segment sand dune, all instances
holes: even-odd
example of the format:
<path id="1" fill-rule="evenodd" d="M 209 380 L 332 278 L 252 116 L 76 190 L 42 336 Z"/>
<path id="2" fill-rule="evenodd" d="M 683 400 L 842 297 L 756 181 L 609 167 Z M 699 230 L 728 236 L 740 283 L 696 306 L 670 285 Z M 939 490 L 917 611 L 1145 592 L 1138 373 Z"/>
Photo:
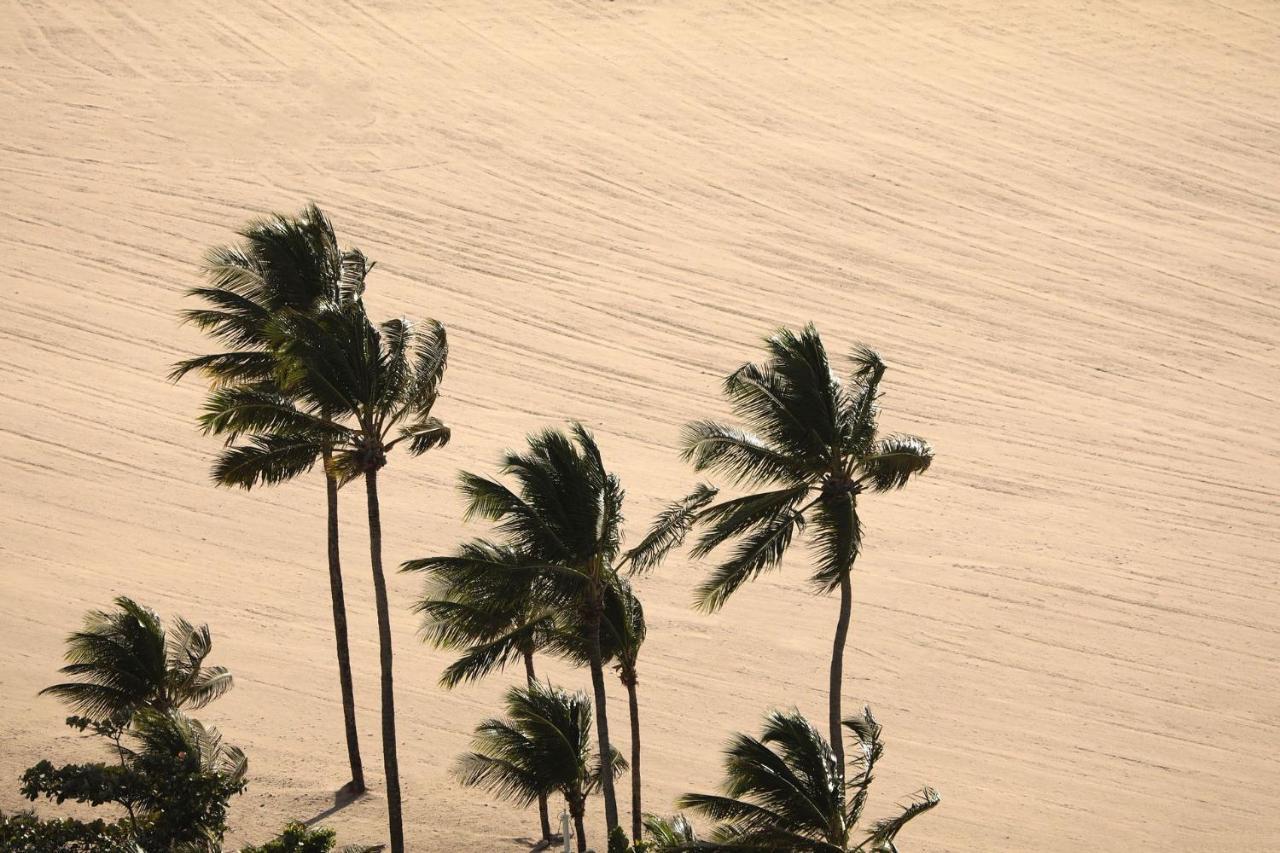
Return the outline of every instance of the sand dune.
<path id="1" fill-rule="evenodd" d="M 368 296 L 374 315 L 435 316 L 450 326 L 454 356 L 438 413 L 455 426 L 455 443 L 423 459 L 395 458 L 383 478 L 389 561 L 446 550 L 466 534 L 452 482 L 460 466 L 484 471 L 528 429 L 574 417 L 592 426 L 628 489 L 633 529 L 694 478 L 673 453 L 684 420 L 724 412 L 717 384 L 775 324 L 816 320 L 834 350 L 869 341 L 891 361 L 884 424 L 931 437 L 940 459 L 910 490 L 866 503 L 867 551 L 858 568 L 846 703 L 876 708 L 890 742 L 875 808 L 928 782 L 942 790 L 944 806 L 911 828 L 912 851 L 1261 850 L 1280 845 L 1280 701 L 1279 406 L 1280 370 L 1280 8 L 1264 0 L 1042 3 L 991 2 L 737 3 L 577 0 L 406 5 L 375 0 L 198 3 L 11 1 L 0 4 L 0 235 L 9 299 L 0 320 L 0 517 L 0 721 L 0 809 L 20 806 L 16 774 L 41 756 L 84 757 L 55 700 L 34 695 L 54 677 L 63 638 L 83 610 L 123 593 L 209 623 L 238 688 L 205 714 L 251 755 L 252 789 L 235 803 L 233 841 L 260 840 L 285 820 L 325 813 L 345 775 L 323 556 L 322 484 L 317 478 L 253 495 L 214 490 L 205 474 L 214 445 L 193 430 L 199 383 L 167 384 L 166 366 L 203 343 L 174 320 L 202 252 L 254 213 L 320 202 L 345 237 L 379 261 Z M 649 807 L 663 812 L 677 793 L 714 785 L 726 734 L 755 727 L 766 707 L 793 704 L 821 719 L 835 601 L 808 594 L 802 552 L 709 618 L 687 607 L 702 567 L 677 558 L 641 586 L 653 626 L 641 669 Z M 493 710 L 504 680 L 447 694 L 433 686 L 446 657 L 419 644 L 408 608 L 419 581 L 393 577 L 406 816 L 412 850 L 519 850 L 536 817 L 459 790 L 446 773 L 473 725 Z M 348 495 L 343 529 L 365 756 L 378 776 L 376 648 L 359 494 Z M 330 816 L 346 841 L 381 839 L 383 802 L 375 796 Z M 586 685 L 586 674 L 556 669 L 562 684 Z"/>

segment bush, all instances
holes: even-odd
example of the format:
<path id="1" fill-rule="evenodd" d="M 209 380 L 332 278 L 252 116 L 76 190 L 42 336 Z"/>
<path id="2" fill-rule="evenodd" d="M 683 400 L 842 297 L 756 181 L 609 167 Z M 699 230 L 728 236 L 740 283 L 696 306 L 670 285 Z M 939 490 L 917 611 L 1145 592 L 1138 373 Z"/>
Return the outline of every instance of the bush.
<path id="1" fill-rule="evenodd" d="M 334 830 L 323 828 L 312 830 L 302 823 L 294 822 L 286 825 L 279 837 L 259 846 L 244 847 L 240 853 L 328 853 L 336 843 Z"/>

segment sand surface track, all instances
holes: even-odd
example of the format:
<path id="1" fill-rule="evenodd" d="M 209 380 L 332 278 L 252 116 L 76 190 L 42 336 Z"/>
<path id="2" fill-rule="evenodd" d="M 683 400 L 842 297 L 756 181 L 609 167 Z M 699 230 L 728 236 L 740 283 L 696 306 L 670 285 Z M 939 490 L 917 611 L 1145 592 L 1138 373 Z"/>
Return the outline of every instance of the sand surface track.
<path id="1" fill-rule="evenodd" d="M 8 297 L 0 319 L 0 566 L 0 808 L 18 808 L 17 773 L 40 757 L 85 758 L 55 701 L 34 694 L 54 679 L 63 637 L 84 611 L 122 593 L 211 624 L 238 688 L 204 714 L 251 755 L 252 787 L 235 805 L 233 841 L 261 840 L 282 821 L 329 812 L 345 763 L 324 566 L 323 490 L 318 477 L 249 495 L 211 488 L 205 471 L 216 444 L 194 432 L 199 383 L 167 384 L 167 365 L 205 344 L 174 321 L 201 254 L 254 213 L 320 202 L 345 238 L 379 261 L 368 291 L 374 315 L 435 316 L 449 325 L 454 354 L 439 413 L 456 427 L 454 444 L 423 459 L 395 458 L 383 477 L 388 563 L 449 549 L 465 534 L 452 484 L 460 466 L 484 471 L 528 429 L 577 417 L 595 429 L 628 490 L 632 531 L 694 479 L 673 453 L 684 420 L 724 413 L 717 386 L 773 325 L 817 320 L 834 352 L 868 341 L 890 361 L 883 425 L 929 436 L 940 455 L 934 471 L 906 492 L 865 502 L 866 552 L 858 567 L 845 703 L 875 707 L 891 742 L 871 812 L 930 782 L 945 801 L 904 838 L 915 851 L 1264 850 L 1280 839 L 1280 573 L 1276 423 L 1280 416 L 1280 8 L 1265 0 L 1138 2 L 718 2 L 551 0 L 422 4 L 364 0 L 169 2 L 2 0 L 0 7 L 0 242 Z M 715 785 L 722 741 L 779 704 L 825 719 L 826 670 L 836 603 L 807 592 L 802 549 L 744 592 L 713 618 L 689 610 L 691 589 L 707 569 L 677 558 L 640 586 L 652 624 L 641 668 L 648 808 L 666 812 L 677 793 Z M 456 787 L 447 769 L 507 682 L 442 693 L 434 683 L 447 658 L 420 645 L 409 609 L 419 581 L 392 578 L 408 835 L 413 850 L 513 851 L 537 829 L 534 816 Z M 344 494 L 343 532 L 364 756 L 378 782 L 376 646 L 359 489 Z M 382 838 L 382 801 L 375 796 L 328 816 L 348 843 Z M 586 674 L 547 666 L 561 684 L 586 686 Z M 625 694 L 615 689 L 615 729 L 625 734 Z"/>

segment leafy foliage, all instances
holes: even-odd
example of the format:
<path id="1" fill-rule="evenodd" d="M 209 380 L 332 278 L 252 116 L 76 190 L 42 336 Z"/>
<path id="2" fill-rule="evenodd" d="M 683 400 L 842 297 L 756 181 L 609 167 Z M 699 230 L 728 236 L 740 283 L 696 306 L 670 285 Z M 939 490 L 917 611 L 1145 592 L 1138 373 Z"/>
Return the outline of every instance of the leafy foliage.
<path id="1" fill-rule="evenodd" d="M 177 616 L 166 633 L 158 614 L 126 597 L 118 597 L 115 611 L 90 611 L 82 629 L 68 637 L 67 665 L 59 671 L 77 680 L 53 685 L 41 692 L 57 696 L 74 709 L 92 717 L 127 721 L 138 710 L 148 707 L 161 712 L 179 708 L 200 709 L 232 688 L 232 677 L 225 668 L 203 665 L 213 646 L 208 625 L 196 626 Z"/>
<path id="2" fill-rule="evenodd" d="M 239 853 L 328 853 L 334 848 L 336 841 L 336 834 L 334 830 L 321 827 L 314 830 L 301 822 L 293 822 L 286 825 L 278 837 L 259 846 L 249 846 L 241 849 Z M 338 853 L 375 853 L 383 849 L 383 845 L 346 845 L 338 850 Z"/>
<path id="3" fill-rule="evenodd" d="M 807 532 L 816 558 L 812 581 L 820 590 L 831 591 L 851 568 L 861 546 L 862 530 L 856 507 L 857 496 L 866 490 L 883 491 L 900 488 L 930 467 L 934 454 L 928 442 L 915 436 L 895 435 L 876 440 L 879 386 L 887 367 L 877 353 L 864 347 L 855 349 L 848 383 L 833 373 L 822 341 L 812 324 L 797 332 L 782 328 L 765 341 L 766 361 L 742 366 L 727 377 L 722 390 L 746 428 L 700 420 L 686 426 L 683 456 L 699 471 L 714 470 L 738 484 L 773 488 L 706 507 L 696 515 L 704 530 L 693 552 L 704 557 L 730 541 L 738 545 L 697 589 L 696 604 L 707 611 L 719 610 L 741 585 L 779 564 L 795 537 Z"/>
<path id="4" fill-rule="evenodd" d="M 28 800 L 47 799 L 59 803 L 69 801 L 95 806 L 114 804 L 128 811 L 129 817 L 114 823 L 73 821 L 27 822 L 26 830 L 39 837 L 64 835 L 77 843 L 112 844 L 133 844 L 147 853 L 172 850 L 182 845 L 194 845 L 193 849 L 216 850 L 225 831 L 229 799 L 244 790 L 247 762 L 240 749 L 223 744 L 219 733 L 175 710 L 162 712 L 147 708 L 136 712 L 131 729 L 123 733 L 109 725 L 88 726 L 112 741 L 119 764 L 101 762 L 58 766 L 43 760 L 23 773 L 21 792 Z M 73 726 L 84 729 L 83 718 L 70 718 Z"/>
<path id="5" fill-rule="evenodd" d="M 895 850 L 894 839 L 909 821 L 939 804 L 938 792 L 926 787 L 895 816 L 876 822 L 858 838 L 857 828 L 873 777 L 872 771 L 883 750 L 880 727 L 867 708 L 861 716 L 845 721 L 845 726 L 856 739 L 859 747 L 848 776 L 838 767 L 834 752 L 819 731 L 797 712 L 774 712 L 767 716 L 761 739 L 739 733 L 726 749 L 724 795 L 686 794 L 679 801 L 681 808 L 688 808 L 717 821 L 709 841 L 699 842 L 690 827 L 655 821 L 651 834 L 669 850 L 772 851 L 776 853 L 878 853 Z"/>
<path id="6" fill-rule="evenodd" d="M 592 708 L 590 699 L 583 693 L 571 693 L 536 682 L 526 688 L 512 688 L 505 695 L 506 719 L 488 719 L 477 727 L 471 752 L 464 754 L 457 762 L 454 773 L 464 786 L 484 788 L 499 797 L 526 806 L 533 803 L 539 795 L 562 794 L 567 801 L 572 815 L 581 816 L 587 796 L 600 786 L 600 759 L 591 749 Z M 610 763 L 614 776 L 626 769 L 626 761 L 614 752 Z"/>
<path id="7" fill-rule="evenodd" d="M 14 814 L 0 813 L 0 849 L 12 853 L 111 853 L 136 853 L 138 847 L 130 840 L 128 822 L 123 820 L 109 822 L 101 820 L 83 821 L 69 818 L 61 819 L 42 819 L 31 813 L 21 812 Z"/>

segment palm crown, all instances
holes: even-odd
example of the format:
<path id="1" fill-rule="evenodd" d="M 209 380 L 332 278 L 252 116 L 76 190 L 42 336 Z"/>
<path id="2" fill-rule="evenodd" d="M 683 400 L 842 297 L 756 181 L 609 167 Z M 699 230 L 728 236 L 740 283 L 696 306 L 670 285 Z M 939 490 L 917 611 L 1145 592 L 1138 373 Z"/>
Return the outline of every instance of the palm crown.
<path id="1" fill-rule="evenodd" d="M 449 442 L 450 429 L 431 414 L 447 362 L 448 347 L 444 327 L 431 319 L 420 326 L 401 318 L 374 326 L 366 317 L 362 303 L 330 304 L 314 315 L 288 314 L 277 328 L 280 357 L 277 364 L 282 390 L 267 383 L 221 387 L 210 396 L 201 422 L 207 432 L 239 434 L 250 433 L 245 443 L 225 449 L 215 464 L 214 477 L 221 482 L 246 487 L 285 480 L 307 471 L 322 453 L 332 453 L 332 472 L 341 482 L 386 465 L 386 454 L 403 441 L 414 456 Z"/>
<path id="2" fill-rule="evenodd" d="M 213 248 L 206 256 L 204 270 L 208 284 L 188 290 L 188 295 L 202 300 L 206 306 L 182 312 L 185 320 L 228 346 L 229 350 L 188 359 L 175 364 L 170 378 L 177 379 L 192 371 L 200 372 L 218 384 L 271 381 L 277 365 L 272 350 L 275 323 L 284 312 L 312 313 L 323 303 L 339 303 L 358 299 L 364 288 L 365 274 L 373 266 L 358 249 L 341 250 L 329 218 L 312 203 L 297 218 L 277 214 L 251 223 L 240 232 L 241 246 Z"/>
<path id="3" fill-rule="evenodd" d="M 213 646 L 207 625 L 197 627 L 177 616 L 166 633 L 158 614 L 126 597 L 118 597 L 115 611 L 90 611 L 82 629 L 68 637 L 67 665 L 59 671 L 77 680 L 52 685 L 40 692 L 57 696 L 75 710 L 92 718 L 126 722 L 145 707 L 161 713 L 181 708 L 198 709 L 232 689 L 232 675 L 223 667 L 203 665 Z"/>
<path id="4" fill-rule="evenodd" d="M 761 739 L 739 733 L 726 749 L 724 795 L 686 794 L 680 800 L 680 805 L 719 821 L 709 842 L 693 843 L 689 849 L 771 851 L 775 853 L 889 853 L 899 832 L 911 819 L 939 804 L 938 793 L 927 787 L 896 816 L 876 822 L 859 835 L 858 829 L 876 764 L 883 751 L 881 729 L 869 710 L 843 723 L 858 745 L 848 781 L 830 745 L 799 712 L 773 712 L 767 717 Z"/>
<path id="5" fill-rule="evenodd" d="M 591 749 L 592 705 L 585 693 L 570 693 L 536 682 L 525 688 L 510 688 L 505 697 L 507 719 L 487 719 L 477 727 L 472 751 L 460 757 L 454 772 L 464 785 L 482 787 L 500 796 L 526 806 L 538 799 L 558 792 L 564 796 L 577 826 L 580 850 L 586 849 L 582 823 L 586 797 L 603 784 L 604 763 Z M 626 761 L 610 750 L 610 778 L 626 769 Z"/>
<path id="6" fill-rule="evenodd" d="M 822 590 L 834 589 L 860 550 L 861 530 L 855 499 L 864 491 L 882 492 L 898 488 L 929 467 L 934 454 L 926 440 L 910 435 L 877 436 L 879 384 L 886 368 L 879 355 L 868 348 L 855 349 L 847 383 L 834 375 L 818 332 L 809 324 L 798 334 L 784 328 L 765 341 L 769 357 L 765 362 L 744 364 L 725 379 L 723 390 L 746 429 L 704 420 L 686 426 L 684 456 L 698 470 L 716 470 L 743 484 L 775 488 L 722 502 L 701 513 L 707 529 L 693 548 L 696 556 L 704 556 L 729 540 L 738 540 L 738 547 L 697 590 L 697 604 L 707 610 L 717 610 L 743 584 L 779 562 L 794 536 L 813 524 L 812 542 L 818 560 L 811 580 Z"/>

